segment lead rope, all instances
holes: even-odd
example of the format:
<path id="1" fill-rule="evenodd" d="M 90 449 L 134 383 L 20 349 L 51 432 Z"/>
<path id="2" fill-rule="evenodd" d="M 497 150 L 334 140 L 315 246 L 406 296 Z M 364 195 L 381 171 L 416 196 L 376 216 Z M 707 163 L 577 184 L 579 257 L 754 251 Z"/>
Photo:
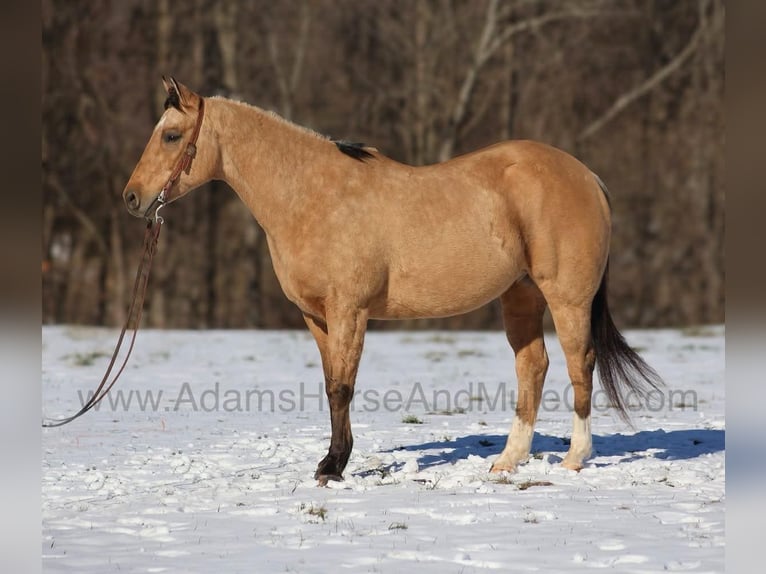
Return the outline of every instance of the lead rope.
<path id="1" fill-rule="evenodd" d="M 158 214 L 161 204 L 155 213 L 154 220 L 149 220 L 145 232 L 142 257 L 137 272 L 133 290 L 133 296 L 126 320 L 119 337 L 109 365 L 102 379 L 95 392 L 76 414 L 62 419 L 50 419 L 42 422 L 42 426 L 47 428 L 60 426 L 70 423 L 90 410 L 95 406 L 106 396 L 122 373 L 127 363 L 133 348 L 140 324 L 144 302 L 152 261 L 157 249 L 159 234 L 164 220 Z M 107 384 L 110 375 L 115 364 L 126 334 L 129 329 L 132 330 L 132 334 L 126 357 L 112 380 Z"/>
<path id="2" fill-rule="evenodd" d="M 189 174 L 193 160 L 196 156 L 196 144 L 204 117 L 205 99 L 200 97 L 197 119 L 188 144 L 166 183 L 158 196 L 150 205 L 149 209 L 153 208 L 154 202 L 158 203 L 153 219 L 149 220 L 145 233 L 143 255 L 137 271 L 132 300 L 126 321 L 119 336 L 117 344 L 106 372 L 95 392 L 77 413 L 67 418 L 43 421 L 42 426 L 47 428 L 62 426 L 78 418 L 90 410 L 106 396 L 124 370 L 133 348 L 140 324 L 146 290 L 152 261 L 157 248 L 159 233 L 164 220 L 159 216 L 159 212 L 165 204 L 171 201 L 170 192 L 182 172 Z M 126 333 L 131 327 L 133 332 L 127 354 L 122 364 L 111 382 L 107 383 L 116 361 Z"/>

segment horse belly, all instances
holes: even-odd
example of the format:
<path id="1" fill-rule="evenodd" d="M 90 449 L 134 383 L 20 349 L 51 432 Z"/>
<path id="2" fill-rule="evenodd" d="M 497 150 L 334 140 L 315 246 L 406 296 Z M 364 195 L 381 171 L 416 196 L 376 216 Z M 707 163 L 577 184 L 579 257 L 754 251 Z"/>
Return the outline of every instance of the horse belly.
<path id="1" fill-rule="evenodd" d="M 477 309 L 498 297 L 526 273 L 523 258 L 517 251 L 500 245 L 482 249 L 473 249 L 465 245 L 445 257 L 443 253 L 439 256 L 427 257 L 402 263 L 390 269 L 385 297 L 373 302 L 370 310 L 372 318 L 383 319 L 435 318 L 457 315 Z"/>

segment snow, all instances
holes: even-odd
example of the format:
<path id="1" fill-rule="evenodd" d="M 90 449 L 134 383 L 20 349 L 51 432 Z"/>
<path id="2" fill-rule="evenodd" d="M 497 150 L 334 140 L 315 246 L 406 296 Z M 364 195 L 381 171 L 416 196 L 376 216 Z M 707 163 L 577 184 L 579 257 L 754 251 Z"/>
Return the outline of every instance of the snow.
<path id="1" fill-rule="evenodd" d="M 405 572 L 582 572 L 600 568 L 621 572 L 724 571 L 725 455 L 724 327 L 683 330 L 628 331 L 627 339 L 665 379 L 669 386 L 651 407 L 633 412 L 634 429 L 625 425 L 597 394 L 592 418 L 594 454 L 580 473 L 560 467 L 572 429 L 571 398 L 562 354 L 554 334 L 546 338 L 551 362 L 530 459 L 514 473 L 488 474 L 491 463 L 503 448 L 514 412 L 510 393 L 516 389 L 512 354 L 502 333 L 405 332 L 368 333 L 351 418 L 356 443 L 343 481 L 319 488 L 312 475 L 329 442 L 329 413 L 322 391 L 318 353 L 308 333 L 285 331 L 141 331 L 132 359 L 108 401 L 68 426 L 43 430 L 42 458 L 43 569 L 47 572 Z M 100 379 L 117 336 L 114 330 L 60 326 L 43 328 L 43 416 L 60 417 L 73 413 Z"/>

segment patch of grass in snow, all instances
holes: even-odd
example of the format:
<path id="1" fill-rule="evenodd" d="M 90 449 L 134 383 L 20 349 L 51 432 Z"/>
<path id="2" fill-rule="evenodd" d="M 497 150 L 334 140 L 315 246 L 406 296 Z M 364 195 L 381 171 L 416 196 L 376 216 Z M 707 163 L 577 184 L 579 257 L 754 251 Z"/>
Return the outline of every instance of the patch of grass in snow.
<path id="1" fill-rule="evenodd" d="M 432 414 L 445 415 L 449 416 L 455 414 L 464 414 L 467 412 L 465 408 L 461 407 L 456 407 L 453 409 L 446 409 L 434 412 L 433 410 L 427 414 Z"/>
<path id="2" fill-rule="evenodd" d="M 717 336 L 716 331 L 710 327 L 698 325 L 699 326 L 690 326 L 685 328 L 681 330 L 681 334 L 687 337 L 713 337 Z"/>
<path id="3" fill-rule="evenodd" d="M 402 422 L 406 424 L 423 424 L 423 421 L 417 417 L 418 416 L 411 414 L 407 414 L 409 415 L 405 415 L 402 419 Z"/>
<path id="4" fill-rule="evenodd" d="M 536 486 L 551 486 L 554 484 L 550 481 L 534 480 L 527 480 L 517 484 L 518 490 L 525 490 L 531 487 Z"/>
<path id="5" fill-rule="evenodd" d="M 405 523 L 401 522 L 393 522 L 395 523 L 391 523 L 388 527 L 388 530 L 407 530 L 409 526 Z"/>
<path id="6" fill-rule="evenodd" d="M 697 408 L 697 404 L 691 403 L 690 405 L 683 401 L 680 401 L 673 404 L 673 408 L 680 409 L 684 409 L 688 408 L 695 409 Z"/>
<path id="7" fill-rule="evenodd" d="M 92 351 L 85 353 L 76 353 L 63 357 L 66 359 L 71 359 L 74 365 L 79 366 L 90 366 L 94 364 L 97 359 L 110 356 L 108 354 L 102 351 Z"/>
<path id="8" fill-rule="evenodd" d="M 453 344 L 457 343 L 457 338 L 454 336 L 442 333 L 435 333 L 432 335 L 421 339 L 412 335 L 405 335 L 398 340 L 403 344 L 422 343 Z"/>
<path id="9" fill-rule="evenodd" d="M 716 351 L 719 349 L 714 345 L 710 345 L 699 343 L 690 343 L 677 348 L 686 352 L 709 351 Z"/>
<path id="10" fill-rule="evenodd" d="M 457 342 L 457 338 L 451 335 L 440 333 L 436 333 L 431 336 L 425 339 L 424 342 L 447 344 L 453 344 Z"/>
<path id="11" fill-rule="evenodd" d="M 491 482 L 498 484 L 513 485 L 514 483 L 511 478 L 510 474 L 505 472 L 501 472 L 503 473 L 496 474 L 491 478 Z"/>
<path id="12" fill-rule="evenodd" d="M 472 357 L 470 356 L 481 357 L 487 356 L 482 352 L 478 350 L 472 349 L 460 349 L 457 354 L 459 358 Z"/>
<path id="13" fill-rule="evenodd" d="M 447 353 L 440 351 L 430 351 L 424 354 L 425 358 L 433 362 L 441 362 L 447 357 Z"/>
<path id="14" fill-rule="evenodd" d="M 511 485 L 516 486 L 518 490 L 526 490 L 532 487 L 543 486 L 553 486 L 553 483 L 549 481 L 528 479 L 521 482 L 514 482 L 513 478 L 513 474 L 507 472 L 503 472 L 498 474 L 495 474 L 491 481 L 497 484 Z"/>

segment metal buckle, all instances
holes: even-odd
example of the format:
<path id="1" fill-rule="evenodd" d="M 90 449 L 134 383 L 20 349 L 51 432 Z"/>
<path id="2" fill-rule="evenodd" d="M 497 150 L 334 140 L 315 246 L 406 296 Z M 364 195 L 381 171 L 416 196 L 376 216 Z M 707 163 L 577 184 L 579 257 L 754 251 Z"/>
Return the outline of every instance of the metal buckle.
<path id="1" fill-rule="evenodd" d="M 159 215 L 160 210 L 164 207 L 165 203 L 160 203 L 160 204 L 155 211 L 154 218 L 155 223 L 160 224 L 164 223 L 164 219 Z"/>
<path id="2" fill-rule="evenodd" d="M 164 219 L 159 215 L 160 210 L 163 208 L 166 203 L 166 188 L 163 188 L 156 200 L 159 205 L 155 211 L 154 216 L 154 222 L 160 224 L 164 223 Z"/>

